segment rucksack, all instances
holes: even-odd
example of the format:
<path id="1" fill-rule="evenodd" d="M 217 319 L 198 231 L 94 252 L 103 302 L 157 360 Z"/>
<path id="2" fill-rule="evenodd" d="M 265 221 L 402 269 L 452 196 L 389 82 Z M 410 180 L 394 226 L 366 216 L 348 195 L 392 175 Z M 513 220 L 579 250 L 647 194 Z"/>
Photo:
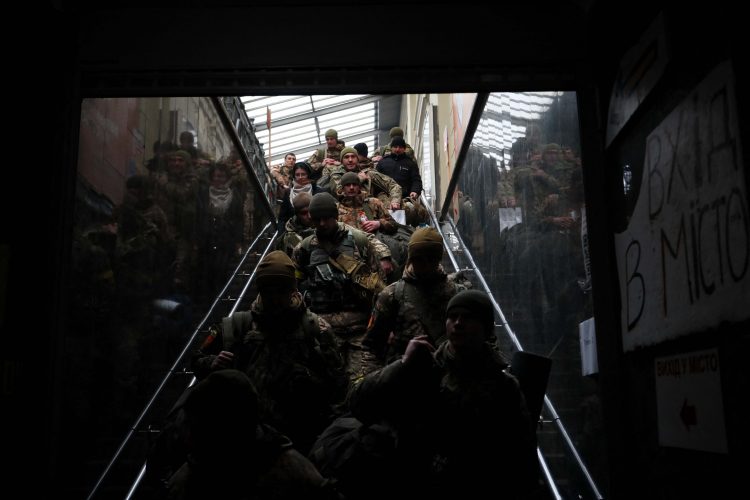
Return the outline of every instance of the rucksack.
<path id="1" fill-rule="evenodd" d="M 425 224 L 429 224 L 430 220 L 429 210 L 422 204 L 419 198 L 412 199 L 410 198 L 404 198 L 402 201 L 402 207 L 405 211 L 406 224 L 416 227 Z"/>
<path id="2" fill-rule="evenodd" d="M 324 477 L 335 478 L 346 493 L 345 489 L 365 487 L 369 483 L 373 484 L 392 476 L 389 472 L 390 467 L 394 467 L 397 438 L 397 431 L 391 426 L 384 423 L 365 425 L 356 418 L 349 416 L 343 416 L 336 419 L 319 437 L 311 449 L 309 458 Z"/>

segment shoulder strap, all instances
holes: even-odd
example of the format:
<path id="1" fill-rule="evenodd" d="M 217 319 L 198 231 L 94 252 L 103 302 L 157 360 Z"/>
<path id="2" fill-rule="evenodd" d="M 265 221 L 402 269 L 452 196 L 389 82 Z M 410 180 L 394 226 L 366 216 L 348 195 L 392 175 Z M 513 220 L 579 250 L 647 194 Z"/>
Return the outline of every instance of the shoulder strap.
<path id="1" fill-rule="evenodd" d="M 366 234 L 360 231 L 354 232 L 350 229 L 348 232 L 348 237 L 354 241 L 358 248 L 361 254 L 365 255 L 364 254 L 367 249 L 368 244 L 368 240 Z"/>
<path id="2" fill-rule="evenodd" d="M 251 311 L 239 311 L 229 316 L 222 318 L 222 336 L 225 349 L 231 347 L 239 336 L 241 336 L 252 324 L 252 315 Z"/>

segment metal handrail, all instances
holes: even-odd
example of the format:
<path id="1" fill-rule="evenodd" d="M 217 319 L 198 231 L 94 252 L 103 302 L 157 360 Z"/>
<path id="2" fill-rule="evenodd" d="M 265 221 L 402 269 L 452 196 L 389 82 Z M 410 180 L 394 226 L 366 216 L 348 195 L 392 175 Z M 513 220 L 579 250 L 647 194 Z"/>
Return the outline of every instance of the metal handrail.
<path id="1" fill-rule="evenodd" d="M 561 500 L 561 496 L 544 457 L 537 445 L 537 457 L 546 483 L 554 500 Z M 491 294 L 480 272 L 475 272 L 475 275 L 479 278 L 486 290 L 496 309 L 499 313 L 512 339 L 514 339 L 520 349 L 520 344 L 515 336 L 510 329 L 503 315 Z M 443 237 L 443 242 L 450 260 L 455 270 L 459 271 L 460 267 L 453 254 L 453 250 L 447 242 L 445 237 Z M 429 210 L 431 221 L 436 229 L 441 228 L 433 211 Z M 466 254 L 473 266 L 473 271 L 477 269 L 469 252 Z M 459 244 L 463 246 L 463 241 L 459 239 Z M 422 200 L 426 201 L 423 193 Z M 457 232 L 455 237 L 460 238 Z"/>
<path id="2" fill-rule="evenodd" d="M 206 322 L 238 273 L 254 247 L 266 231 L 272 226 L 272 222 L 268 222 L 258 234 L 255 239 L 247 249 L 232 275 L 213 302 L 208 311 L 192 334 L 175 361 L 162 380 L 133 425 L 129 429 L 120 445 L 92 489 L 87 498 L 89 500 L 93 498 L 132 437 L 141 424 L 170 379 L 176 372 L 183 358 L 190 349 L 199 333 L 203 328 Z M 274 232 L 269 243 L 269 247 L 273 244 L 278 232 Z M 239 299 L 233 307 L 232 313 L 239 303 Z M 242 297 L 247 288 L 246 284 L 240 297 Z M 139 475 L 136 481 L 140 481 L 143 475 Z M 254 270 L 250 280 L 255 275 Z M 267 247 L 263 254 L 267 253 Z"/>
<path id="3" fill-rule="evenodd" d="M 462 252 L 468 260 L 482 286 L 488 295 L 492 303 L 495 310 L 501 318 L 502 325 L 516 347 L 520 351 L 524 351 L 523 347 L 518 339 L 511 329 L 499 305 L 495 300 L 492 292 L 475 263 L 468 248 L 461 237 L 454 222 L 449 215 L 446 219 L 450 225 L 454 235 L 462 248 Z M 574 444 L 549 398 L 545 394 L 544 401 L 544 405 L 550 413 L 565 443 L 573 457 L 578 467 L 587 481 L 588 485 L 596 499 L 601 500 L 604 498 L 601 494 L 586 466 L 579 454 Z M 542 468 L 546 470 L 546 463 Z M 449 247 L 449 253 L 453 251 Z M 552 483 L 549 488 L 553 488 Z M 542 460 L 541 453 L 540 460 Z"/>
<path id="4" fill-rule="evenodd" d="M 523 347 L 515 334 L 511 329 L 499 305 L 495 300 L 490 288 L 476 264 L 473 258 L 450 216 L 448 216 L 447 219 L 453 231 L 453 235 L 455 236 L 471 266 L 475 271 L 476 276 L 489 296 L 495 310 L 501 318 L 501 324 L 515 346 L 520 351 L 524 351 Z"/>
<path id="5" fill-rule="evenodd" d="M 456 271 L 461 270 L 456 260 L 448 243 L 444 237 L 443 239 L 443 246 L 444 246 L 453 266 Z M 434 228 L 439 229 L 440 227 L 439 223 L 432 209 L 429 209 L 428 212 Z M 423 191 L 420 196 L 423 203 L 425 207 L 428 207 L 427 201 Z"/>

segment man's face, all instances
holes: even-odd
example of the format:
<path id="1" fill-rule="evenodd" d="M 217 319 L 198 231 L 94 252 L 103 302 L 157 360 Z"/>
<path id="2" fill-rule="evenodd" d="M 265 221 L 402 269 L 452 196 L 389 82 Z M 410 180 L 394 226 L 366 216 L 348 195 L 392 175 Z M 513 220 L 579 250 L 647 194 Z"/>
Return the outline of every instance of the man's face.
<path id="1" fill-rule="evenodd" d="M 472 352 L 478 350 L 481 345 L 486 341 L 486 335 L 484 326 L 476 314 L 465 308 L 461 307 L 455 307 L 447 314 L 446 325 L 446 332 L 448 340 L 453 348 L 457 352 Z"/>
<path id="2" fill-rule="evenodd" d="M 361 191 L 361 187 L 359 183 L 350 183 L 343 186 L 343 192 L 345 197 L 353 197 L 359 195 Z"/>
<path id="3" fill-rule="evenodd" d="M 313 224 L 308 207 L 305 207 L 296 212 L 297 220 L 303 225 L 307 227 L 312 227 Z"/>
<path id="4" fill-rule="evenodd" d="M 186 166 L 185 160 L 182 156 L 178 155 L 172 155 L 168 157 L 168 168 L 174 172 L 178 172 L 184 170 Z"/>
<path id="5" fill-rule="evenodd" d="M 337 222 L 337 218 L 333 217 L 324 217 L 322 218 L 311 218 L 313 227 L 315 227 L 316 233 L 319 237 L 328 237 L 333 235 L 336 231 L 338 226 Z"/>
<path id="6" fill-rule="evenodd" d="M 409 262 L 411 263 L 413 272 L 417 277 L 427 277 L 437 273 L 441 259 L 429 256 L 417 255 L 409 258 Z"/>
<path id="7" fill-rule="evenodd" d="M 398 145 L 396 146 L 391 146 L 391 152 L 397 155 L 403 155 L 406 149 L 404 146 Z"/>
<path id="8" fill-rule="evenodd" d="M 285 166 L 289 167 L 293 167 L 296 161 L 296 156 L 290 154 L 285 156 Z"/>
<path id="9" fill-rule="evenodd" d="M 355 170 L 358 164 L 358 156 L 354 153 L 348 153 L 342 157 L 341 161 L 347 171 L 351 171 Z"/>
<path id="10" fill-rule="evenodd" d="M 281 311 L 290 307 L 292 294 L 294 293 L 295 288 L 282 280 L 281 282 L 273 284 L 265 284 L 261 287 L 260 285 L 258 289 L 264 307 L 271 311 Z"/>
<path id="11" fill-rule="evenodd" d="M 326 137 L 326 140 L 327 148 L 331 149 L 336 147 L 337 143 L 337 138 L 333 137 Z"/>

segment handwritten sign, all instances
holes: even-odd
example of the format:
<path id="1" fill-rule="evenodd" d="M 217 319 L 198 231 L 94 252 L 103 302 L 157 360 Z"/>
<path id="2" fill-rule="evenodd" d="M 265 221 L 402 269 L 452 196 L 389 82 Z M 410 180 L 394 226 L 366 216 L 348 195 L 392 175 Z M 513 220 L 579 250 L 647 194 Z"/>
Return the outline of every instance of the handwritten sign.
<path id="1" fill-rule="evenodd" d="M 627 230 L 615 236 L 615 243 L 622 305 L 621 316 L 624 351 L 716 326 L 722 321 L 742 321 L 750 316 L 750 221 L 741 146 L 737 123 L 734 79 L 728 62 L 719 66 L 656 127 L 647 139 L 641 187 Z"/>

